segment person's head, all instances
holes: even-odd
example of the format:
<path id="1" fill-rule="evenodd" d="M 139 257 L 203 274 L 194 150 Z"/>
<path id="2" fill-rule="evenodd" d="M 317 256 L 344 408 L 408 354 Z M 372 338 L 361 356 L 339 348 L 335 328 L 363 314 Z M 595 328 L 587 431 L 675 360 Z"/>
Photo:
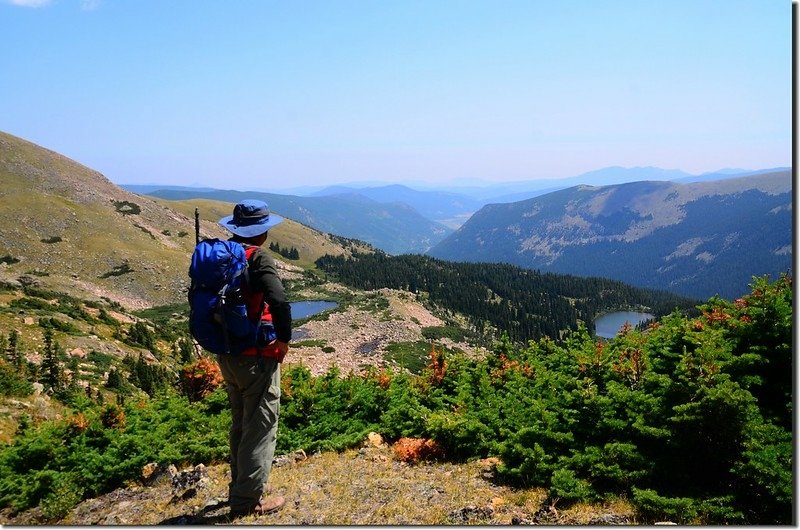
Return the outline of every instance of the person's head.
<path id="1" fill-rule="evenodd" d="M 260 246 L 265 241 L 269 228 L 283 221 L 282 217 L 270 213 L 268 206 L 265 202 L 258 200 L 243 200 L 234 207 L 233 215 L 227 216 L 219 220 L 219 225 L 234 234 L 234 239 Z"/>

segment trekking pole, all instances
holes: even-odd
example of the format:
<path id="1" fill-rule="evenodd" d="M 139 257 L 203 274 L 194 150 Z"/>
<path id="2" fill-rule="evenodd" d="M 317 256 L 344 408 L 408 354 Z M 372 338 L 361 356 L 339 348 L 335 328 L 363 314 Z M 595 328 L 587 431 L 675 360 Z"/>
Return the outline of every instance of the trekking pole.
<path id="1" fill-rule="evenodd" d="M 200 240 L 200 225 L 199 214 L 199 210 L 196 206 L 195 211 L 195 228 L 196 240 L 196 244 L 199 244 Z"/>

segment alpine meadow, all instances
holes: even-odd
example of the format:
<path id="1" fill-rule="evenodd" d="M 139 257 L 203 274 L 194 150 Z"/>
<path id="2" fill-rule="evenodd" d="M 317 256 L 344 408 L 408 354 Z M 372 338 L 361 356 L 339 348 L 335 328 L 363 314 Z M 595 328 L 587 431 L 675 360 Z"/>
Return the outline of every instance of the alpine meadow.
<path id="1" fill-rule="evenodd" d="M 283 370 L 274 488 L 298 500 L 279 513 L 249 518 L 259 524 L 643 524 L 790 524 L 793 519 L 793 282 L 791 272 L 751 271 L 749 285 L 732 296 L 693 297 L 682 290 L 659 290 L 597 275 L 560 274 L 504 263 L 452 262 L 419 254 L 398 254 L 352 237 L 329 233 L 292 219 L 292 212 L 325 215 L 299 199 L 297 209 L 274 210 L 289 219 L 271 232 L 269 248 L 292 301 L 330 301 L 323 312 L 294 321 L 295 334 Z M 0 133 L 0 231 L 0 411 L 0 520 L 5 524 L 215 524 L 226 519 L 228 438 L 231 416 L 216 357 L 196 346 L 188 332 L 187 272 L 195 238 L 194 211 L 199 212 L 199 238 L 226 237 L 215 221 L 228 213 L 240 195 L 166 199 L 167 194 L 140 195 L 120 188 L 98 172 L 32 143 Z M 593 322 L 601 315 L 627 309 L 654 315 L 638 325 L 626 323 L 612 339 L 596 337 Z M 755 202 L 779 213 L 785 196 L 766 193 Z M 355 494 L 348 485 L 368 477 L 377 481 Z M 271 203 L 289 205 L 294 197 L 268 197 Z M 542 195 L 540 209 L 561 199 Z M 419 230 L 420 241 L 431 235 L 430 227 Z M 457 233 L 466 238 L 472 219 Z M 785 177 L 766 174 L 769 183 Z"/>
<path id="2" fill-rule="evenodd" d="M 298 527 L 599 526 L 797 526 L 795 258 L 796 32 L 800 0 L 293 0 L 227 1 L 0 0 L 0 266 L 0 527 L 245 525 Z"/>

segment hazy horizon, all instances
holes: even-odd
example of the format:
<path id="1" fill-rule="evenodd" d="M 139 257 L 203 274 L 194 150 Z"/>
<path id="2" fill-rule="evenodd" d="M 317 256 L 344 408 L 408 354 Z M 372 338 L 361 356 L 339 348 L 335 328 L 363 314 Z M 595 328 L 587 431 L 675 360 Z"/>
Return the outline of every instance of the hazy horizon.
<path id="1" fill-rule="evenodd" d="M 678 169 L 671 169 L 647 167 L 639 167 L 625 168 L 617 166 L 612 166 L 605 168 L 601 168 L 580 174 L 563 177 L 535 179 L 524 179 L 512 181 L 501 181 L 495 182 L 476 179 L 470 179 L 431 183 L 420 181 L 372 181 L 368 180 L 345 182 L 331 182 L 315 185 L 283 186 L 275 186 L 264 188 L 256 186 L 234 187 L 224 185 L 217 187 L 194 183 L 184 184 L 173 184 L 166 182 L 118 182 L 111 179 L 115 184 L 122 186 L 154 186 L 221 189 L 232 189 L 238 191 L 261 191 L 278 193 L 299 191 L 312 192 L 331 187 L 340 187 L 357 189 L 376 188 L 398 185 L 420 191 L 432 190 L 447 191 L 465 189 L 485 190 L 492 187 L 500 187 L 502 193 L 504 188 L 512 188 L 516 186 L 522 189 L 545 189 L 532 184 L 540 183 L 544 186 L 551 181 L 558 188 L 563 181 L 578 180 L 583 176 L 598 172 L 617 168 L 626 171 L 646 170 L 651 169 L 670 171 L 682 171 Z M 721 168 L 717 170 L 695 174 L 686 173 L 686 175 L 695 177 L 713 174 L 725 179 L 729 175 L 744 175 L 771 170 L 791 170 L 791 166 L 771 168 Z M 623 181 L 630 182 L 639 179 L 631 178 Z M 672 180 L 666 177 L 656 180 Z"/>
<path id="2" fill-rule="evenodd" d="M 547 0 L 398 0 L 264 1 L 246 4 L 214 1 L 117 3 L 104 0 L 0 0 L 6 52 L 0 59 L 7 82 L 0 86 L 0 121 L 2 130 L 68 156 L 121 184 L 150 183 L 240 189 L 287 189 L 367 182 L 425 184 L 430 187 L 561 179 L 612 166 L 674 168 L 696 176 L 726 168 L 760 169 L 792 166 L 792 3 L 786 0 L 574 0 L 566 3 Z"/>

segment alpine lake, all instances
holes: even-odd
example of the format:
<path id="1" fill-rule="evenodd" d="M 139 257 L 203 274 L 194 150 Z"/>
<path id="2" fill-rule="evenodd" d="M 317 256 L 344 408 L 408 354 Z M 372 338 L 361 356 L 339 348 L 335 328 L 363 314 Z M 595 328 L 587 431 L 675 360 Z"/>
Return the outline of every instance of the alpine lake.
<path id="1" fill-rule="evenodd" d="M 652 314 L 643 312 L 623 311 L 608 313 L 602 315 L 595 319 L 595 336 L 603 338 L 612 338 L 616 336 L 620 329 L 626 322 L 630 323 L 633 327 L 644 321 L 655 318 Z"/>
<path id="2" fill-rule="evenodd" d="M 617 311 L 604 314 L 595 319 L 595 336 L 603 338 L 612 338 L 616 336 L 620 329 L 626 322 L 630 323 L 634 327 L 644 321 L 655 318 L 652 314 L 643 312 L 627 311 Z M 291 302 L 292 318 L 296 320 L 307 318 L 323 312 L 338 307 L 338 302 L 322 300 L 304 300 L 302 301 Z"/>
<path id="3" fill-rule="evenodd" d="M 303 300 L 303 301 L 290 302 L 292 315 L 292 319 L 295 320 L 306 318 L 334 308 L 338 306 L 337 302 L 321 300 Z"/>

